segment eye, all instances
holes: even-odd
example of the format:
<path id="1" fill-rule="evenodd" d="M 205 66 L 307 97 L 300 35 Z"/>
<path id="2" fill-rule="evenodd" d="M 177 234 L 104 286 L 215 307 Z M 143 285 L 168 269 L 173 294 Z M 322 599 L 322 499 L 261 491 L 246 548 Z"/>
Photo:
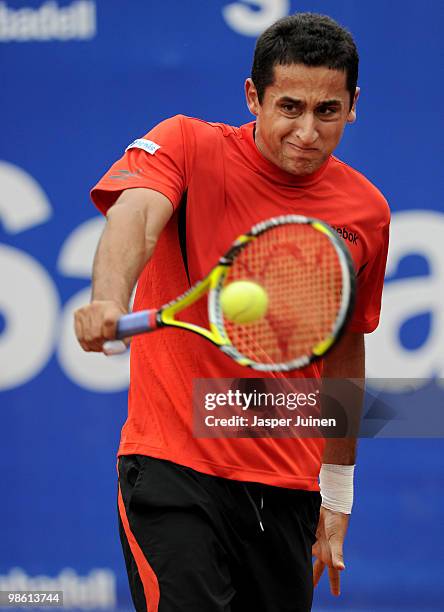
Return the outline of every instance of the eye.
<path id="1" fill-rule="evenodd" d="M 290 114 L 294 114 L 298 112 L 299 110 L 299 106 L 292 102 L 286 102 L 281 105 L 281 108 L 285 113 Z"/>
<path id="2" fill-rule="evenodd" d="M 320 106 L 317 110 L 318 115 L 322 117 L 330 117 L 336 115 L 339 111 L 339 110 L 338 106 L 332 105 L 334 106 Z"/>

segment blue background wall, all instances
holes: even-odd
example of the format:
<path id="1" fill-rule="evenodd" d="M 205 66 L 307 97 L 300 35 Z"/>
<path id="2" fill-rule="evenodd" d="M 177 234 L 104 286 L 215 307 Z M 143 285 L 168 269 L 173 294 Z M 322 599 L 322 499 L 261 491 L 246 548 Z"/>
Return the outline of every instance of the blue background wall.
<path id="1" fill-rule="evenodd" d="M 348 128 L 337 154 L 372 179 L 389 199 L 393 212 L 393 228 L 382 325 L 368 340 L 369 377 L 394 378 L 390 388 L 401 397 L 408 378 L 435 379 L 435 401 L 443 405 L 444 345 L 444 274 L 442 176 L 442 81 L 439 75 L 444 4 L 439 0 L 401 1 L 173 0 L 10 2 L 0 2 L 0 114 L 0 378 L 2 502 L 0 506 L 0 589 L 56 579 L 70 592 L 73 605 L 119 608 L 131 607 L 116 530 L 115 501 L 115 453 L 126 410 L 127 356 L 112 359 L 82 354 L 72 337 L 72 309 L 88 300 L 90 266 L 102 222 L 88 199 L 88 190 L 127 146 L 161 119 L 180 113 L 238 125 L 251 119 L 243 99 L 243 83 L 249 72 L 255 37 L 272 21 L 291 12 L 308 10 L 330 14 L 353 32 L 361 54 L 361 94 L 357 124 Z M 443 440 L 431 439 L 365 440 L 361 441 L 355 505 L 347 545 L 342 598 L 332 601 L 325 580 L 316 593 L 315 609 L 442 610 L 444 584 L 442 579 L 444 483 Z"/>

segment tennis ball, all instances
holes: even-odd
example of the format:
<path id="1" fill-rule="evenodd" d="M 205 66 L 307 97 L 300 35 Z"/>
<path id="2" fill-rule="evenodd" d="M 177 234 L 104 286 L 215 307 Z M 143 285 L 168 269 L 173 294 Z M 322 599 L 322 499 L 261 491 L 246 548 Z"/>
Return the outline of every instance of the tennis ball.
<path id="1" fill-rule="evenodd" d="M 226 317 L 233 322 L 242 324 L 251 323 L 261 318 L 266 314 L 268 306 L 268 297 L 266 292 L 263 287 L 254 282 L 245 280 L 239 280 L 226 285 L 222 290 L 220 299 L 223 312 Z"/>

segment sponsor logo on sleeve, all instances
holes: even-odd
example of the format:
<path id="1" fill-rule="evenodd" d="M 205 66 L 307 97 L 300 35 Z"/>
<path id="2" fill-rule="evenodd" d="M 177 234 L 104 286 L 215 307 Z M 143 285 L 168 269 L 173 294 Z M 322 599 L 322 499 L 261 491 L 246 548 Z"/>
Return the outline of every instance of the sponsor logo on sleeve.
<path id="1" fill-rule="evenodd" d="M 135 173 L 125 169 L 120 169 L 114 174 L 109 175 L 110 180 L 111 179 L 118 180 L 125 180 L 137 177 L 142 174 L 140 169 L 136 169 Z"/>
<path id="2" fill-rule="evenodd" d="M 160 147 L 161 146 L 152 141 L 144 139 L 136 139 L 124 150 L 127 151 L 132 148 L 138 148 L 143 150 L 147 152 L 153 156 Z"/>

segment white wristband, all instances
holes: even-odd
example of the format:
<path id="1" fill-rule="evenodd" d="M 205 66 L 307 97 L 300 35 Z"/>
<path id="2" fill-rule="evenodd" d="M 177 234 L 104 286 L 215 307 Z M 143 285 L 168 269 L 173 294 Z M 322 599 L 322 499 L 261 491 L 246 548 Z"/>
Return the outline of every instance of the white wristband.
<path id="1" fill-rule="evenodd" d="M 350 514 L 352 509 L 353 501 L 353 480 L 355 465 L 344 465 L 322 464 L 319 477 L 322 500 L 322 506 L 330 510 Z"/>

